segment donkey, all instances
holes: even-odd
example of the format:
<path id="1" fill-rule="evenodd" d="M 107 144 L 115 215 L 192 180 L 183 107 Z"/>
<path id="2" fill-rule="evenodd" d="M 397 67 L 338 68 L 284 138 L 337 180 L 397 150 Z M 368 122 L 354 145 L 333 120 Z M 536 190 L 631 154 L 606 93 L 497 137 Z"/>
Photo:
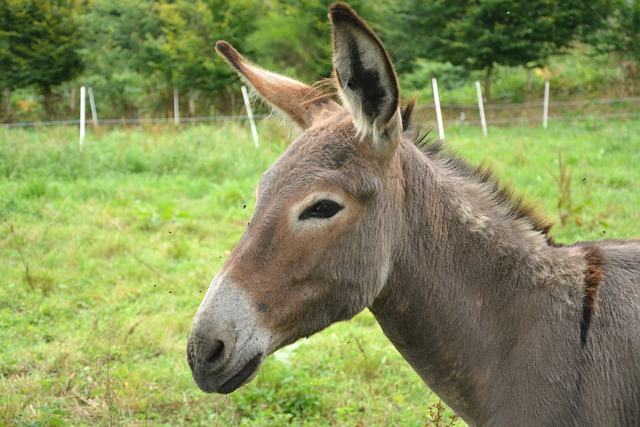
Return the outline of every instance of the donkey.
<path id="1" fill-rule="evenodd" d="M 550 226 L 508 193 L 486 169 L 475 169 L 444 151 L 438 143 L 423 143 L 410 126 L 411 102 L 403 114 L 399 106 L 399 89 L 393 66 L 379 39 L 347 4 L 330 6 L 336 86 L 344 107 L 318 88 L 255 67 L 224 41 L 216 43 L 216 50 L 262 98 L 304 130 L 260 180 L 255 211 L 241 239 L 210 286 L 196 314 L 187 346 L 187 358 L 196 384 L 205 392 L 229 393 L 253 379 L 265 358 L 276 350 L 369 308 L 387 337 L 428 386 L 470 425 L 523 426 L 640 426 L 640 240 L 585 242 L 567 246 L 555 244 L 548 234 Z"/>

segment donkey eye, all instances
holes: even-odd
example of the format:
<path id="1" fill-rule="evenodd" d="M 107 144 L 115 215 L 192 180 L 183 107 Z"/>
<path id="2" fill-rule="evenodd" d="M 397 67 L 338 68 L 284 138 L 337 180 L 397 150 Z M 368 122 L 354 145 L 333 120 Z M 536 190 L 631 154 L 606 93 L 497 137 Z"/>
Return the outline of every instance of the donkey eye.
<path id="1" fill-rule="evenodd" d="M 300 215 L 299 220 L 304 220 L 314 218 L 319 218 L 324 219 L 332 217 L 338 213 L 339 211 L 343 209 L 343 206 L 333 201 L 329 200 L 321 200 L 309 207 Z"/>

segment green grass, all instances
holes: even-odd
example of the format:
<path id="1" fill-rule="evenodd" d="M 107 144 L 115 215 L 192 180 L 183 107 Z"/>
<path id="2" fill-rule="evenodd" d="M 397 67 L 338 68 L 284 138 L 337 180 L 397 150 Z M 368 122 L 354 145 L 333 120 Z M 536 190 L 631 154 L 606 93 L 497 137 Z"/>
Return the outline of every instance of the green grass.
<path id="1" fill-rule="evenodd" d="M 518 194 L 524 195 L 525 199 L 539 206 L 539 211 L 556 224 L 551 233 L 559 242 L 570 243 L 579 240 L 596 240 L 604 238 L 628 238 L 640 236 L 640 122 L 614 120 L 607 123 L 594 121 L 566 123 L 551 123 L 549 129 L 525 128 L 489 128 L 489 138 L 483 138 L 476 128 L 455 128 L 447 131 L 446 135 L 449 142 L 458 152 L 473 163 L 485 162 L 493 166 L 503 182 L 512 184 Z M 562 163 L 571 175 L 568 185 L 570 189 L 570 200 L 564 200 L 562 206 L 558 206 L 561 198 L 556 180 L 561 173 Z M 561 211 L 565 211 L 566 225 L 561 224 Z"/>
<path id="2" fill-rule="evenodd" d="M 184 350 L 193 315 L 208 285 L 241 234 L 255 204 L 254 189 L 262 173 L 286 147 L 286 132 L 266 122 L 260 128 L 263 144 L 257 151 L 253 146 L 248 129 L 235 124 L 187 127 L 116 130 L 91 133 L 80 153 L 75 128 L 0 130 L 0 393 L 0 425 L 38 426 L 49 425 L 186 425 L 304 425 L 424 426 L 429 419 L 429 406 L 438 401 L 398 355 L 367 312 L 271 355 L 254 382 L 228 397 L 202 394 L 192 381 Z M 478 128 L 447 129 L 448 143 L 473 163 L 489 158 L 499 174 L 559 222 L 557 182 L 563 162 L 571 193 L 570 202 L 563 198 L 565 225 L 553 230 L 559 241 L 640 236 L 640 123 L 619 121 L 604 123 L 551 124 L 550 129 L 491 129 L 489 138 L 483 139 Z"/>

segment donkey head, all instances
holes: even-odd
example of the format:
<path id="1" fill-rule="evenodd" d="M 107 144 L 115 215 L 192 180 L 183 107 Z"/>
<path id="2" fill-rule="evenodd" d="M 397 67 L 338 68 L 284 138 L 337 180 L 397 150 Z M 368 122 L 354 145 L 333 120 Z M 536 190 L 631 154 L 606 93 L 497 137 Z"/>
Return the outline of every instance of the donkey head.
<path id="1" fill-rule="evenodd" d="M 347 5 L 335 4 L 330 9 L 333 37 L 335 75 L 344 108 L 314 87 L 261 69 L 248 62 L 224 40 L 216 44 L 217 51 L 261 97 L 303 129 L 303 133 L 264 175 L 259 185 L 255 212 L 241 239 L 220 271 L 213 280 L 195 316 L 188 344 L 188 359 L 196 384 L 206 392 L 229 393 L 251 380 L 267 355 L 288 344 L 321 330 L 334 322 L 350 318 L 371 304 L 384 287 L 390 271 L 395 236 L 401 226 L 399 215 L 394 214 L 400 202 L 401 170 L 396 152 L 402 138 L 402 123 L 398 106 L 399 93 L 396 76 L 388 56 L 379 40 L 360 18 Z"/>

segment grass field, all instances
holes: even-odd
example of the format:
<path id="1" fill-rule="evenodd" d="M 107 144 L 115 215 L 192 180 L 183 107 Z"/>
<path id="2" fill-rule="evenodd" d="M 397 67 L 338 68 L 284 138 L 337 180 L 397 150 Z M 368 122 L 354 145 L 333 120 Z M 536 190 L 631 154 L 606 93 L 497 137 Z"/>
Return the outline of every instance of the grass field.
<path id="1" fill-rule="evenodd" d="M 191 127 L 114 130 L 91 133 L 80 153 L 75 128 L 0 129 L 0 343 L 0 425 L 37 426 L 55 425 L 280 426 L 288 423 L 298 426 L 434 426 L 428 407 L 438 401 L 393 349 L 368 311 L 271 355 L 255 381 L 229 396 L 204 395 L 194 384 L 186 362 L 185 345 L 193 316 L 209 283 L 243 231 L 254 206 L 254 189 L 261 174 L 287 146 L 287 133 L 269 121 L 261 124 L 262 147 L 254 149 L 248 129 L 234 123 Z M 487 159 L 502 176 L 558 224 L 552 232 L 560 242 L 640 236 L 640 122 L 602 122 L 552 123 L 549 130 L 523 128 L 491 129 L 488 139 L 476 128 L 456 128 L 447 130 L 449 145 L 474 163 Z M 452 414 L 446 409 L 444 424 Z"/>

